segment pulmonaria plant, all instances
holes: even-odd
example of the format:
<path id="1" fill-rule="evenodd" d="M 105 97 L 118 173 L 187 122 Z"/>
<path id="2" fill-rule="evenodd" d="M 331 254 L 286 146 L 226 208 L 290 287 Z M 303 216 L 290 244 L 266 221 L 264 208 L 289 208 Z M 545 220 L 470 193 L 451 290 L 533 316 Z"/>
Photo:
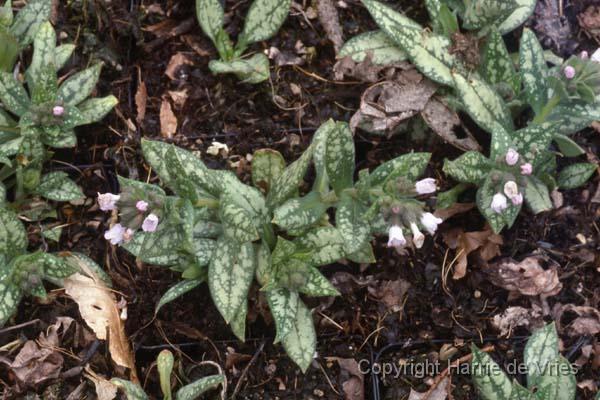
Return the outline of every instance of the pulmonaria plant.
<path id="1" fill-rule="evenodd" d="M 269 61 L 265 54 L 257 53 L 246 58 L 244 54 L 250 44 L 266 40 L 275 35 L 287 17 L 292 0 L 254 0 L 246 16 L 244 27 L 238 38 L 237 43 L 234 45 L 224 27 L 224 10 L 220 0 L 196 0 L 196 8 L 198 20 L 203 31 L 213 42 L 220 56 L 220 60 L 214 60 L 209 63 L 210 70 L 215 74 L 233 73 L 242 81 L 254 84 L 267 80 L 269 76 Z"/>
<path id="2" fill-rule="evenodd" d="M 13 68 L 20 51 L 32 42 L 41 24 L 49 19 L 51 11 L 52 0 L 33 0 L 28 2 L 15 16 L 12 7 L 12 0 L 6 0 L 0 10 L 0 71 L 10 72 Z M 60 49 L 63 51 L 68 51 L 67 47 Z"/>
<path id="3" fill-rule="evenodd" d="M 41 178 L 42 165 L 52 154 L 46 147 L 59 148 L 75 147 L 77 141 L 74 130 L 78 126 L 86 125 L 100 120 L 118 103 L 114 96 L 88 99 L 98 80 L 102 65 L 98 64 L 72 75 L 59 84 L 57 73 L 68 60 L 74 49 L 73 45 L 56 46 L 56 34 L 50 23 L 46 22 L 39 27 L 34 40 L 34 49 L 31 63 L 24 75 L 28 91 L 26 91 L 20 78 L 12 73 L 0 71 L 0 100 L 2 104 L 0 111 L 0 163 L 4 164 L 0 171 L 0 179 L 4 182 L 14 174 L 14 179 L 8 183 L 15 186 L 16 200 L 21 200 L 27 194 L 38 194 L 50 200 L 67 201 L 82 197 L 78 187 L 63 173 L 51 173 Z"/>
<path id="4" fill-rule="evenodd" d="M 511 380 L 496 362 L 487 354 L 472 346 L 473 357 L 471 365 L 471 374 L 481 400 L 571 400 L 575 399 L 577 388 L 575 373 L 570 362 L 559 353 L 559 340 L 554 323 L 551 323 L 533 333 L 528 340 L 524 350 L 524 363 L 527 373 L 527 387 L 522 386 L 517 380 Z"/>
<path id="5" fill-rule="evenodd" d="M 120 178 L 121 194 L 100 194 L 99 203 L 104 210 L 117 212 L 121 219 L 106 232 L 107 239 L 122 246 L 144 262 L 167 267 L 180 272 L 184 280 L 167 291 L 157 305 L 156 310 L 206 281 L 216 306 L 237 337 L 244 339 L 249 290 L 254 280 L 261 286 L 260 291 L 267 299 L 276 326 L 276 342 L 282 342 L 288 354 L 305 371 L 313 359 L 316 348 L 316 335 L 310 310 L 299 296 L 336 296 L 339 292 L 317 268 L 345 259 L 361 263 L 375 262 L 371 242 L 375 234 L 390 235 L 392 247 L 403 247 L 404 230 L 418 248 L 425 238 L 420 228 L 434 233 L 440 220 L 424 212 L 419 197 L 433 192 L 437 187 L 432 179 L 416 181 L 424 171 L 430 157 L 429 153 L 411 153 L 386 162 L 371 172 L 362 169 L 355 182 L 355 151 L 352 134 L 346 123 L 329 121 L 319 128 L 307 150 L 288 167 L 279 152 L 269 149 L 256 150 L 252 159 L 252 186 L 242 183 L 232 172 L 209 169 L 192 153 L 162 142 L 143 140 L 142 147 L 145 159 L 174 195 L 167 195 L 161 187 Z M 315 167 L 316 179 L 308 191 L 304 179 L 311 164 Z"/>
<path id="6" fill-rule="evenodd" d="M 45 280 L 60 285 L 62 279 L 67 277 L 76 272 L 76 268 L 67 259 L 72 256 L 69 252 L 55 255 L 41 251 L 27 252 L 28 243 L 26 230 L 16 214 L 5 208 L 0 208 L 0 327 L 4 325 L 15 312 L 23 296 L 27 294 L 46 299 L 46 292 L 42 281 Z"/>
<path id="7" fill-rule="evenodd" d="M 378 47 L 370 40 L 362 51 L 383 58 L 392 44 L 427 77 L 442 86 L 438 90 L 444 94 L 448 105 L 467 114 L 485 131 L 492 135 L 488 157 L 471 151 L 453 162 L 446 163 L 445 171 L 462 184 L 441 196 L 446 206 L 471 184 L 479 185 L 477 201 L 480 209 L 496 232 L 513 223 L 524 200 L 535 213 L 552 208 L 549 192 L 558 188 L 569 189 L 582 185 L 595 171 L 597 165 L 583 162 L 570 165 L 556 174 L 556 155 L 571 157 L 583 155 L 585 151 L 569 137 L 600 118 L 600 64 L 593 57 L 573 57 L 564 61 L 555 56 L 551 57 L 553 68 L 549 67 L 543 49 L 532 31 L 524 29 L 521 39 L 518 57 L 511 57 L 501 35 L 517 27 L 532 13 L 536 1 L 471 1 L 429 0 L 425 2 L 432 19 L 432 29 L 426 28 L 388 6 L 373 0 L 362 1 L 381 29 L 377 36 L 387 41 Z M 460 16 L 466 33 L 461 32 L 456 15 Z M 513 162 L 506 156 L 512 151 L 519 159 Z M 514 121 L 529 121 L 519 128 Z M 354 41 L 354 54 L 360 54 Z M 473 41 L 464 36 L 475 35 Z"/>
<path id="8" fill-rule="evenodd" d="M 173 354 L 168 350 L 164 350 L 159 353 L 156 362 L 163 400 L 171 400 L 174 398 L 177 400 L 194 400 L 198 398 L 208 391 L 216 388 L 225 382 L 225 376 L 221 374 L 204 377 L 196 380 L 178 389 L 173 396 L 172 387 L 172 378 L 175 361 Z M 119 388 L 125 393 L 127 400 L 146 400 L 150 399 L 141 386 L 133 382 L 117 378 L 114 378 L 109 381 Z"/>

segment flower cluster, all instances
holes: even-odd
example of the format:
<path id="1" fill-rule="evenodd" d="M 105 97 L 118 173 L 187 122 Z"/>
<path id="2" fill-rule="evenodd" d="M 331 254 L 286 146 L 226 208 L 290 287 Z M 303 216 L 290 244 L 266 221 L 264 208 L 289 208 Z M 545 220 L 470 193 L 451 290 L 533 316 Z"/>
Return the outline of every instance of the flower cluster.
<path id="1" fill-rule="evenodd" d="M 126 220 L 125 226 L 120 223 L 115 224 L 108 230 L 104 233 L 104 238 L 109 241 L 114 245 L 130 242 L 138 228 L 145 232 L 155 232 L 159 223 L 159 216 L 152 212 L 148 212 L 150 209 L 150 203 L 142 199 L 136 199 L 132 200 L 131 194 L 117 195 L 110 193 L 98 194 L 98 202 L 99 208 L 103 211 L 111 211 L 121 209 L 122 222 Z M 135 206 L 131 207 L 132 203 Z"/>
<path id="2" fill-rule="evenodd" d="M 413 205 L 412 203 L 407 203 L 403 204 L 394 204 L 391 208 L 391 212 L 387 219 L 392 223 L 388 233 L 388 247 L 393 247 L 399 250 L 408 243 L 404 235 L 403 227 L 407 227 L 410 229 L 413 243 L 416 248 L 420 248 L 424 245 L 425 235 L 421 232 L 420 227 L 424 228 L 431 235 L 435 234 L 438 226 L 443 220 L 428 212 L 422 212 L 421 208 Z M 422 195 L 434 193 L 438 189 L 435 178 L 427 178 L 416 182 L 414 189 L 418 195 Z"/>
<path id="3" fill-rule="evenodd" d="M 494 195 L 490 206 L 493 211 L 497 213 L 501 213 L 508 208 L 508 200 L 510 200 L 513 205 L 517 206 L 522 204 L 524 199 L 523 194 L 519 191 L 519 187 L 516 181 L 511 179 L 505 181 L 501 192 L 499 192 Z M 517 151 L 513 149 L 509 149 L 505 157 L 506 164 L 510 167 L 518 167 L 518 170 L 522 176 L 532 175 L 533 170 L 532 164 L 528 162 L 520 163 L 521 157 Z"/>

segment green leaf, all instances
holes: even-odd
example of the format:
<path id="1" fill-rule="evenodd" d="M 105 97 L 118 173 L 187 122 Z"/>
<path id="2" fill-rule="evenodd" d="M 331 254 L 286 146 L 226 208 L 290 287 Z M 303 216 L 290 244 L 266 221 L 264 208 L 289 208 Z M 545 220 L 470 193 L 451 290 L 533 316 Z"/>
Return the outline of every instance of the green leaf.
<path id="1" fill-rule="evenodd" d="M 470 30 L 480 29 L 485 27 L 487 25 L 492 25 L 496 21 L 511 12 L 513 5 L 513 1 L 479 0 L 475 0 L 473 1 L 465 2 L 465 9 L 463 15 L 463 27 Z"/>
<path id="2" fill-rule="evenodd" d="M 392 65 L 400 62 L 406 60 L 407 56 L 383 31 L 379 30 L 360 34 L 347 41 L 339 51 L 338 58 L 351 57 L 353 61 L 360 63 L 370 56 L 373 63 L 379 65 Z"/>
<path id="3" fill-rule="evenodd" d="M 167 224 L 159 224 L 158 229 L 154 232 L 136 232 L 132 240 L 126 243 L 122 244 L 122 247 L 144 262 L 155 265 L 166 266 L 178 265 L 183 259 L 181 251 L 181 246 L 186 240 L 184 232 L 181 226 L 175 226 Z"/>
<path id="4" fill-rule="evenodd" d="M 513 128 L 512 118 L 502 98 L 498 95 L 497 91 L 492 88 L 479 77 L 476 73 L 472 73 L 468 79 L 458 73 L 453 73 L 455 87 L 460 97 L 466 111 L 477 124 L 490 133 L 499 128 L 498 125 L 511 132 Z"/>
<path id="5" fill-rule="evenodd" d="M 323 202 L 319 192 L 312 191 L 304 197 L 291 199 L 275 209 L 273 223 L 286 230 L 295 230 L 309 226 L 319 221 L 329 207 L 329 204 Z"/>
<path id="6" fill-rule="evenodd" d="M 267 198 L 267 205 L 270 207 L 275 207 L 281 204 L 291 196 L 295 192 L 296 192 L 301 184 L 312 159 L 314 148 L 312 145 L 301 155 L 301 157 L 288 166 L 283 172 L 275 181 Z"/>
<path id="7" fill-rule="evenodd" d="M 213 74 L 234 74 L 245 83 L 254 84 L 260 83 L 269 79 L 269 59 L 262 53 L 257 53 L 246 59 L 235 59 L 230 61 L 212 60 L 209 64 L 209 68 Z"/>
<path id="8" fill-rule="evenodd" d="M 501 34 L 506 34 L 515 29 L 521 25 L 533 14 L 536 4 L 536 0 L 514 0 L 515 6 L 513 10 L 500 24 L 498 28 Z"/>
<path id="9" fill-rule="evenodd" d="M 479 394 L 481 400 L 511 400 L 512 385 L 510 380 L 497 363 L 487 354 L 479 350 L 476 346 L 472 346 L 472 352 L 473 356 L 471 366 L 471 374 L 474 382 Z"/>
<path id="10" fill-rule="evenodd" d="M 325 165 L 330 184 L 338 195 L 345 189 L 353 186 L 353 179 L 355 164 L 355 151 L 354 142 L 351 131 L 347 123 L 343 122 L 337 122 L 335 130 L 329 132 L 326 142 Z"/>
<path id="11" fill-rule="evenodd" d="M 193 279 L 191 280 L 184 280 L 176 284 L 168 289 L 163 295 L 157 304 L 155 308 L 155 314 L 157 314 L 162 307 L 167 304 L 171 302 L 192 290 L 201 284 L 205 279 Z"/>
<path id="12" fill-rule="evenodd" d="M 98 81 L 103 64 L 99 63 L 98 64 L 79 72 L 71 76 L 60 85 L 58 92 L 57 97 L 67 105 L 76 106 L 88 98 L 94 89 Z"/>
<path id="13" fill-rule="evenodd" d="M 132 179 L 125 178 L 121 176 L 117 176 L 117 177 L 121 192 L 126 191 L 136 191 L 149 194 L 154 195 L 161 197 L 166 195 L 165 191 L 157 185 L 149 184 L 139 181 Z"/>
<path id="14" fill-rule="evenodd" d="M 481 73 L 489 83 L 495 85 L 508 83 L 512 87 L 514 92 L 518 94 L 520 83 L 518 79 L 513 61 L 507 49 L 501 34 L 494 28 L 488 36 L 482 52 L 483 58 L 480 68 Z"/>
<path id="15" fill-rule="evenodd" d="M 43 270 L 44 278 L 59 279 L 67 278 L 78 270 L 72 266 L 65 257 L 53 255 L 49 253 L 39 252 L 37 253 L 33 253 L 32 261 L 38 264 Z"/>
<path id="16" fill-rule="evenodd" d="M 308 269 L 306 277 L 306 282 L 298 288 L 298 291 L 309 296 L 315 297 L 330 296 L 337 296 L 341 294 L 338 291 L 325 276 L 324 277 L 317 268 L 312 267 Z"/>
<path id="17" fill-rule="evenodd" d="M 585 154 L 585 150 L 580 146 L 573 140 L 567 136 L 558 134 L 553 137 L 554 142 L 556 143 L 561 153 L 566 157 L 576 157 Z"/>
<path id="18" fill-rule="evenodd" d="M 0 208 L 0 255 L 5 255 L 10 258 L 11 258 L 25 252 L 28 244 L 27 235 L 24 226 L 18 218 L 17 215 L 7 209 Z"/>
<path id="19" fill-rule="evenodd" d="M 83 124 L 89 124 L 97 122 L 103 119 L 118 103 L 117 98 L 111 95 L 106 97 L 89 99 L 84 101 L 78 105 L 79 110 L 83 116 L 84 120 Z"/>
<path id="20" fill-rule="evenodd" d="M 431 153 L 409 153 L 386 162 L 376 168 L 370 176 L 370 182 L 372 187 L 382 185 L 388 180 L 402 177 L 409 181 L 413 181 L 423 174 L 431 156 Z"/>
<path id="21" fill-rule="evenodd" d="M 447 38 L 436 35 L 424 29 L 417 23 L 387 6 L 374 0 L 363 0 L 363 3 L 378 25 L 387 35 L 396 44 L 406 53 L 413 64 L 430 79 L 442 84 L 453 86 L 454 82 L 451 71 L 456 62 L 455 58 L 450 52 L 451 43 Z"/>
<path id="22" fill-rule="evenodd" d="M 211 376 L 205 377 L 198 380 L 181 388 L 176 392 L 175 399 L 178 400 L 193 400 L 198 398 L 202 394 L 223 384 L 225 379 L 223 375 L 213 375 Z"/>
<path id="23" fill-rule="evenodd" d="M 35 37 L 34 44 L 34 50 L 30 65 L 27 71 L 27 76 L 30 89 L 35 88 L 40 80 L 44 79 L 43 72 L 48 68 L 56 81 L 55 57 L 56 49 L 56 35 L 52 25 L 48 22 L 44 22 L 40 27 Z"/>
<path id="24" fill-rule="evenodd" d="M 336 262 L 345 256 L 344 245 L 344 241 L 340 232 L 336 227 L 323 227 L 314 229 L 302 236 L 296 239 L 295 243 L 299 246 L 311 251 L 311 255 L 308 261 L 312 264 L 318 266 L 327 265 Z"/>
<path id="25" fill-rule="evenodd" d="M 16 16 L 10 30 L 11 33 L 18 38 L 21 47 L 24 47 L 33 41 L 41 23 L 49 19 L 51 11 L 52 0 L 32 0 L 27 3 L 27 5 L 22 8 Z"/>
<path id="26" fill-rule="evenodd" d="M 56 47 L 54 58 L 54 64 L 57 71 L 63 68 L 68 61 L 72 55 L 74 51 L 76 46 L 72 44 L 64 44 Z"/>
<path id="27" fill-rule="evenodd" d="M 4 72 L 0 71 L 0 99 L 5 109 L 14 114 L 20 116 L 24 115 L 28 110 L 30 105 L 30 101 L 26 91 L 21 84 L 14 78 L 12 73 Z"/>
<path id="28" fill-rule="evenodd" d="M 486 219 L 495 233 L 499 233 L 506 224 L 503 214 L 494 212 L 491 208 L 492 199 L 495 194 L 498 193 L 492 180 L 492 174 L 488 174 L 483 183 L 478 189 L 476 197 L 476 203 L 480 212 Z"/>
<path id="29" fill-rule="evenodd" d="M 6 0 L 4 4 L 0 10 L 0 28 L 5 28 L 1 30 L 8 28 L 12 25 L 14 18 L 12 7 L 12 1 L 10 0 Z"/>
<path id="30" fill-rule="evenodd" d="M 19 45 L 15 37 L 5 32 L 0 29 L 0 71 L 4 71 L 8 72 L 12 71 L 17 58 L 19 53 Z"/>
<path id="31" fill-rule="evenodd" d="M 7 268 L 4 264 L 0 268 L 0 326 L 1 328 L 16 311 L 23 295 L 23 292 L 20 287 L 7 279 L 6 271 L 2 271 Z M 0 261 L 3 261 L 1 256 Z"/>
<path id="32" fill-rule="evenodd" d="M 540 113 L 542 109 L 548 101 L 548 88 L 547 84 L 548 74 L 548 70 L 542 48 L 534 33 L 525 27 L 521 38 L 519 59 L 521 79 L 524 85 L 526 101 L 531 105 L 536 115 Z"/>
<path id="33" fill-rule="evenodd" d="M 220 202 L 220 207 L 219 212 L 225 234 L 228 238 L 233 239 L 239 242 L 251 242 L 256 240 L 260 237 L 252 214 L 248 212 L 245 208 L 236 203 L 230 196 L 222 196 Z"/>
<path id="34" fill-rule="evenodd" d="M 248 44 L 266 40 L 275 35 L 289 14 L 291 0 L 254 0 L 247 14 L 243 30 L 240 35 L 238 41 L 238 49 L 244 49 Z"/>
<path id="35" fill-rule="evenodd" d="M 54 67 L 52 64 L 41 66 L 37 72 L 36 82 L 30 87 L 32 105 L 42 105 L 56 102 L 57 90 L 57 85 L 58 83 Z"/>
<path id="36" fill-rule="evenodd" d="M 313 185 L 313 189 L 322 193 L 325 194 L 329 191 L 329 180 L 326 169 L 326 160 L 327 140 L 329 136 L 336 128 L 336 122 L 332 119 L 330 119 L 322 124 L 313 135 L 312 146 L 314 148 L 313 161 L 315 167 L 316 177 Z"/>
<path id="37" fill-rule="evenodd" d="M 540 398 L 545 399 L 575 399 L 577 388 L 577 384 L 574 372 L 570 362 L 562 356 L 559 356 L 555 359 L 550 361 L 546 366 L 544 371 L 537 381 L 537 392 Z"/>
<path id="38" fill-rule="evenodd" d="M 537 386 L 547 366 L 553 361 L 557 359 L 559 355 L 558 348 L 558 337 L 554 323 L 551 323 L 542 328 L 535 331 L 529 338 L 524 350 L 524 362 L 527 368 L 528 374 L 527 378 L 528 382 L 528 389 Z"/>
<path id="39" fill-rule="evenodd" d="M 538 164 L 548 148 L 554 136 L 554 131 L 552 127 L 552 123 L 548 122 L 540 125 L 530 125 L 512 133 L 513 142 L 516 146 L 516 149 L 526 160 L 531 161 L 534 166 Z"/>
<path id="40" fill-rule="evenodd" d="M 246 323 L 248 308 L 248 302 L 244 301 L 235 314 L 235 315 L 230 324 L 233 333 L 240 341 L 244 342 L 245 340 Z"/>
<path id="41" fill-rule="evenodd" d="M 478 152 L 470 151 L 465 153 L 453 161 L 445 160 L 443 168 L 444 173 L 450 176 L 457 181 L 465 183 L 472 183 L 476 184 L 485 178 L 490 169 L 490 160 Z"/>
<path id="42" fill-rule="evenodd" d="M 39 185 L 36 191 L 36 193 L 47 199 L 57 201 L 70 201 L 82 198 L 84 196 L 81 188 L 74 183 L 65 172 L 52 172 L 43 176 Z"/>
<path id="43" fill-rule="evenodd" d="M 266 292 L 266 297 L 276 325 L 276 336 L 274 342 L 278 343 L 290 333 L 294 327 L 296 312 L 300 299 L 298 293 L 284 288 L 277 288 Z"/>
<path id="44" fill-rule="evenodd" d="M 127 400 L 147 400 L 148 397 L 140 386 L 129 381 L 117 378 L 113 378 L 109 381 L 122 390 L 123 390 L 127 397 Z"/>
<path id="45" fill-rule="evenodd" d="M 159 378 L 160 382 L 161 390 L 163 394 L 163 400 L 172 400 L 171 381 L 171 376 L 173 369 L 174 363 L 174 359 L 173 355 L 170 351 L 165 349 L 160 352 L 157 358 L 157 367 L 159 374 Z"/>
<path id="46" fill-rule="evenodd" d="M 370 228 L 369 223 L 365 218 L 366 210 L 364 206 L 349 196 L 343 196 L 339 203 L 336 213 L 336 223 L 344 242 L 344 248 L 347 253 L 354 253 L 363 247 L 365 243 L 370 240 Z"/>
<path id="47" fill-rule="evenodd" d="M 285 160 L 282 155 L 278 151 L 270 149 L 261 149 L 254 152 L 252 159 L 252 181 L 255 187 L 262 189 L 263 193 L 268 193 L 274 182 L 281 174 L 285 168 L 286 164 Z"/>
<path id="48" fill-rule="evenodd" d="M 376 260 L 371 243 L 367 242 L 358 250 L 346 256 L 349 260 L 357 263 L 364 264 L 371 264 L 376 262 Z"/>
<path id="49" fill-rule="evenodd" d="M 196 14 L 200 25 L 204 33 L 215 43 L 216 43 L 217 36 L 222 29 L 224 24 L 224 11 L 220 0 L 196 0 Z"/>
<path id="50" fill-rule="evenodd" d="M 522 386 L 515 380 L 514 380 L 512 384 L 512 390 L 510 400 L 535 400 L 535 396 L 532 393 Z"/>
<path id="51" fill-rule="evenodd" d="M 6 207 L 5 206 L 6 198 L 6 189 L 4 185 L 0 181 L 0 208 Z"/>
<path id="52" fill-rule="evenodd" d="M 579 131 L 589 126 L 592 122 L 600 120 L 600 108 L 597 103 L 589 104 L 575 104 L 571 103 L 567 105 L 559 105 L 554 108 L 547 119 L 548 124 L 551 124 L 552 130 L 557 134 L 570 135 Z"/>
<path id="53" fill-rule="evenodd" d="M 563 189 L 573 189 L 581 186 L 587 182 L 597 169 L 597 165 L 589 163 L 577 163 L 566 167 L 560 172 L 557 181 L 559 187 Z"/>
<path id="54" fill-rule="evenodd" d="M 300 299 L 292 311 L 295 314 L 292 327 L 286 336 L 281 338 L 284 347 L 287 353 L 290 357 L 300 368 L 305 373 L 314 357 L 316 349 L 316 334 L 312 317 L 310 310 L 304 304 Z"/>
<path id="55" fill-rule="evenodd" d="M 222 236 L 218 241 L 214 256 L 209 266 L 208 280 L 210 292 L 215 303 L 221 314 L 228 323 L 235 317 L 236 313 L 242 304 L 247 299 L 248 293 L 254 274 L 256 265 L 252 243 L 239 244 L 231 241 Z"/>
<path id="56" fill-rule="evenodd" d="M 534 176 L 525 177 L 526 183 L 524 191 L 524 198 L 534 214 L 537 214 L 549 210 L 553 208 L 552 202 L 550 198 L 548 188 L 541 180 Z"/>

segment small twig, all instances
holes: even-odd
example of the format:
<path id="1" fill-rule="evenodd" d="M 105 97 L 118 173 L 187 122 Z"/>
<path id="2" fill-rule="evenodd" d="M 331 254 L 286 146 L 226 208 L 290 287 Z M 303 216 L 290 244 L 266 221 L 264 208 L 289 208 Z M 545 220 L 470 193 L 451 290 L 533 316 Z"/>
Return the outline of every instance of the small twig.
<path id="1" fill-rule="evenodd" d="M 0 329 L 0 334 L 8 333 L 8 332 L 22 328 L 39 323 L 42 320 L 38 319 L 35 319 L 30 321 L 16 325 L 2 329 Z"/>
<path id="2" fill-rule="evenodd" d="M 235 400 L 235 399 L 248 372 L 250 367 L 254 364 L 263 350 L 265 345 L 265 341 L 262 341 L 257 350 L 250 361 L 243 370 L 241 375 L 237 382 L 232 395 L 230 398 L 231 400 Z"/>

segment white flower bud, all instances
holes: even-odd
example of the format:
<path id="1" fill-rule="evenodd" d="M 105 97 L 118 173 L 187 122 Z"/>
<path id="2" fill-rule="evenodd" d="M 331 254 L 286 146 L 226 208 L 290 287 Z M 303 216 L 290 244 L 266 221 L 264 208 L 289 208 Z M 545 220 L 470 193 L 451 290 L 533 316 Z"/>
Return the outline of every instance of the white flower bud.
<path id="1" fill-rule="evenodd" d="M 436 180 L 433 178 L 425 178 L 415 183 L 415 189 L 419 195 L 434 193 L 437 189 Z"/>
<path id="2" fill-rule="evenodd" d="M 402 246 L 406 245 L 406 240 L 403 234 L 402 228 L 397 225 L 393 225 L 389 230 L 388 235 L 389 233 L 389 237 L 387 246 L 390 247 L 402 247 Z"/>
<path id="3" fill-rule="evenodd" d="M 419 249 L 423 246 L 425 238 L 425 237 L 416 224 L 417 223 L 411 223 L 410 227 L 413 235 L 413 242 L 416 248 Z"/>
<path id="4" fill-rule="evenodd" d="M 428 212 L 421 215 L 421 223 L 426 230 L 432 235 L 436 232 L 438 225 L 442 223 L 443 221 L 442 219 L 437 217 L 431 213 Z"/>
<path id="5" fill-rule="evenodd" d="M 110 241 L 112 245 L 117 245 L 123 242 L 124 237 L 126 230 L 127 229 L 120 224 L 116 224 L 107 231 L 105 232 L 104 237 L 105 239 Z"/>
<path id="6" fill-rule="evenodd" d="M 102 211 L 109 211 L 114 210 L 116 206 L 116 202 L 120 199 L 120 195 L 115 195 L 111 193 L 106 193 L 102 194 L 98 193 L 98 202 L 99 206 Z"/>
<path id="7" fill-rule="evenodd" d="M 491 208 L 494 212 L 499 213 L 503 212 L 508 206 L 507 203 L 507 199 L 503 194 L 499 193 L 498 193 L 493 196 L 493 197 L 491 205 Z"/>
<path id="8" fill-rule="evenodd" d="M 142 230 L 145 232 L 152 232 L 156 231 L 158 225 L 159 219 L 155 214 L 149 214 L 144 220 L 142 224 Z"/>

